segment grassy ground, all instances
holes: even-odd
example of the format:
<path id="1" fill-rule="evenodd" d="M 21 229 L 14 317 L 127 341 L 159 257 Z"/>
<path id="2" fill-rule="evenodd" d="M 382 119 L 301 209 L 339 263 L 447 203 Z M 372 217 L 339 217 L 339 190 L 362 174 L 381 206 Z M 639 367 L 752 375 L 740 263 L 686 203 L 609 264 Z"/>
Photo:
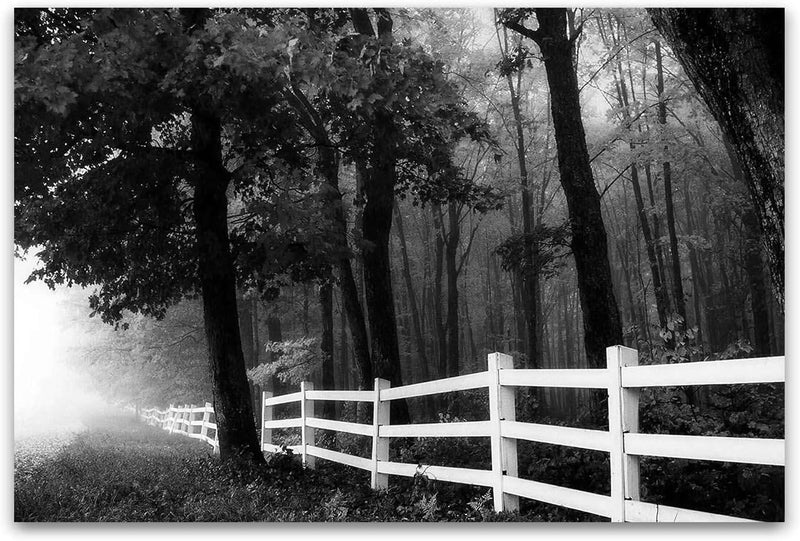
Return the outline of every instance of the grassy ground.
<path id="1" fill-rule="evenodd" d="M 368 477 L 353 469 L 321 461 L 316 471 L 304 470 L 293 460 L 278 455 L 265 466 L 256 469 L 220 463 L 206 444 L 144 425 L 129 417 L 95 418 L 87 422 L 88 428 L 45 459 L 32 460 L 26 455 L 15 457 L 15 521 L 443 521 L 511 521 L 548 519 L 541 512 L 529 510 L 523 515 L 496 514 L 491 511 L 491 496 L 485 489 L 460 485 L 431 483 L 423 479 L 392 479 L 388 493 L 378 494 L 369 489 Z"/>

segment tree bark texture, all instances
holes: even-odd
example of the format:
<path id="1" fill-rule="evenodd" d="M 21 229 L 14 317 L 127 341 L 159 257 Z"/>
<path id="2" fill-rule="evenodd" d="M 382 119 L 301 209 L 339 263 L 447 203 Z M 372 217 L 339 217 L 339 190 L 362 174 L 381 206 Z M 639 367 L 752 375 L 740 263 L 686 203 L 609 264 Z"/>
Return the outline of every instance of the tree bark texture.
<path id="1" fill-rule="evenodd" d="M 396 178 L 397 152 L 397 131 L 391 111 L 379 108 L 371 120 L 371 149 L 368 160 L 356 164 L 363 172 L 365 202 L 362 221 L 362 235 L 364 242 L 362 253 L 364 268 L 365 294 L 371 343 L 372 363 L 374 376 L 388 379 L 394 387 L 402 385 L 396 316 L 393 296 L 389 247 Z M 365 36 L 379 39 L 383 48 L 392 44 L 392 19 L 387 9 L 376 9 L 377 33 L 373 30 L 371 22 L 364 9 L 350 9 L 355 30 Z M 409 420 L 408 406 L 404 400 L 392 401 L 392 421 L 403 424 Z M 381 71 L 386 69 L 385 61 L 381 60 L 378 67 Z"/>
<path id="2" fill-rule="evenodd" d="M 211 374 L 214 391 L 214 402 L 221 458 L 226 459 L 241 453 L 254 462 L 264 462 L 257 436 L 239 331 L 234 269 L 229 244 L 227 219 L 228 203 L 226 193 L 229 182 L 229 175 L 222 162 L 221 125 L 219 118 L 207 112 L 195 111 L 192 116 L 192 145 L 199 170 L 194 190 L 194 213 L 198 254 L 198 266 L 203 303 L 204 323 L 211 364 Z"/>
<path id="3" fill-rule="evenodd" d="M 550 89 L 552 115 L 556 141 L 560 176 L 567 202 L 572 232 L 572 249 L 575 258 L 584 327 L 586 355 L 590 367 L 605 366 L 605 347 L 623 343 L 620 315 L 614 294 L 607 250 L 607 239 L 600 206 L 600 197 L 594 184 L 580 111 L 579 91 L 573 59 L 574 41 L 567 37 L 566 8 L 536 8 L 539 27 L 535 32 L 514 23 L 511 28 L 536 41 L 542 53 Z"/>
<path id="4" fill-rule="evenodd" d="M 648 10 L 655 25 L 669 44 L 732 144 L 743 168 L 761 227 L 776 297 L 782 308 L 784 303 L 784 9 L 692 9 L 660 8 Z"/>

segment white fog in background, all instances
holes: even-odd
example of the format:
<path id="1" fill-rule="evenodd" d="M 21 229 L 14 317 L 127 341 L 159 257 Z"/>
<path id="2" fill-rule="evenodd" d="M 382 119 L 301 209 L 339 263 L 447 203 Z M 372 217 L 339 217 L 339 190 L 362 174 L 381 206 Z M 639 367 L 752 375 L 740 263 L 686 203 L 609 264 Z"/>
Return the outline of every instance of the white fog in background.
<path id="1" fill-rule="evenodd" d="M 42 282 L 23 283 L 37 265 L 35 256 L 30 255 L 23 261 L 14 259 L 14 432 L 16 440 L 48 433 L 80 430 L 87 413 L 107 407 L 91 386 L 87 378 L 78 374 L 67 365 L 68 346 L 75 340 L 80 338 L 69 326 L 65 307 L 57 302 L 66 298 L 68 288 L 62 288 L 52 291 Z"/>

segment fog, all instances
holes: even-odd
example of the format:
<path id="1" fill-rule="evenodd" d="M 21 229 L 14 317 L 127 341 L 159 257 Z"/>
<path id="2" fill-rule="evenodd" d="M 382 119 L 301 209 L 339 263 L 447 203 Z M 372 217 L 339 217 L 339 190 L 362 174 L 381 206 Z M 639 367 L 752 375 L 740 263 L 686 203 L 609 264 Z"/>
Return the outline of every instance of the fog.
<path id="1" fill-rule="evenodd" d="M 23 283 L 38 262 L 34 256 L 28 256 L 24 262 L 15 258 L 14 265 L 14 433 L 17 440 L 34 435 L 79 430 L 84 426 L 84 421 L 93 413 L 109 407 L 92 388 L 89 378 L 69 366 L 68 350 L 71 343 L 80 338 L 69 325 L 63 305 L 59 305 L 59 301 L 65 298 L 67 288 L 51 290 L 41 282 Z"/>

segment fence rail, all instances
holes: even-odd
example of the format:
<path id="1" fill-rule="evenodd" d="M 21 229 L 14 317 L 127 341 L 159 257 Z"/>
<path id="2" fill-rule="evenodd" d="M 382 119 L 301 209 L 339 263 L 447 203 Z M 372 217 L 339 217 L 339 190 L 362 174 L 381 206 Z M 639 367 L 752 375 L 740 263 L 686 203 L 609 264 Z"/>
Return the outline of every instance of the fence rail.
<path id="1" fill-rule="evenodd" d="M 779 383 L 785 382 L 785 357 L 777 357 L 662 365 L 638 366 L 638 352 L 632 349 L 618 346 L 608 348 L 606 369 L 514 369 L 512 357 L 501 353 L 489 354 L 487 371 L 394 388 L 385 380 L 376 377 L 374 390 L 358 391 L 315 390 L 310 382 L 302 382 L 300 392 L 277 396 L 265 391 L 262 398 L 261 451 L 275 453 L 286 449 L 273 443 L 272 429 L 300 428 L 301 444 L 287 447 L 300 455 L 307 466 L 313 468 L 317 457 L 371 472 L 371 486 L 375 489 L 387 489 L 389 476 L 422 476 L 442 481 L 491 487 L 495 511 L 519 509 L 519 496 L 607 517 L 616 522 L 753 522 L 741 518 L 673 507 L 640 501 L 639 459 L 643 456 L 665 457 L 785 466 L 785 440 L 639 433 L 639 393 L 641 388 L 692 385 Z M 589 449 L 609 453 L 611 486 L 610 496 L 519 478 L 517 462 L 517 440 Z M 515 391 L 519 387 L 547 387 L 607 389 L 609 427 L 608 431 L 520 422 L 515 419 Z M 491 443 L 491 469 L 475 469 L 391 462 L 388 456 L 392 437 L 486 437 Z M 489 389 L 489 419 L 485 421 L 392 425 L 389 416 L 391 400 L 480 388 Z M 164 411 L 143 409 L 142 416 L 149 424 L 206 441 L 219 451 L 211 403 L 201 407 L 173 407 Z M 314 414 L 315 401 L 372 402 L 374 422 L 367 424 L 317 418 Z M 320 429 L 371 437 L 371 457 L 365 458 L 316 446 L 315 431 Z M 291 403 L 300 403 L 300 417 L 274 420 L 274 407 Z"/>
<path id="2" fill-rule="evenodd" d="M 767 383 L 784 383 L 785 357 L 778 357 L 677 364 L 638 366 L 638 353 L 630 348 L 615 346 L 607 349 L 607 367 L 603 369 L 514 369 L 511 356 L 499 353 L 489 354 L 487 371 L 462 376 L 391 388 L 388 381 L 376 378 L 374 391 L 321 391 L 304 382 L 300 392 L 276 397 L 265 391 L 262 402 L 262 450 L 270 452 L 281 451 L 272 441 L 272 429 L 290 427 L 301 428 L 302 444 L 294 447 L 308 467 L 314 467 L 316 457 L 370 471 L 372 488 L 387 488 L 389 475 L 410 477 L 422 475 L 435 480 L 492 487 L 495 511 L 516 510 L 522 497 L 596 514 L 618 522 L 737 522 L 746 520 L 741 518 L 672 507 L 640 501 L 639 459 L 643 456 L 666 457 L 784 466 L 785 462 L 785 440 L 639 433 L 638 413 L 639 391 L 643 387 Z M 611 495 L 593 493 L 520 478 L 518 474 L 516 445 L 518 440 L 530 441 L 602 451 L 610 454 Z M 516 421 L 514 389 L 520 387 L 545 387 L 607 389 L 609 426 L 608 431 L 520 422 Z M 390 439 L 401 437 L 488 437 L 491 443 L 492 468 L 487 470 L 389 462 Z M 398 425 L 390 424 L 389 413 L 391 400 L 481 388 L 489 389 L 489 419 L 485 421 Z M 373 402 L 373 425 L 314 418 L 314 402 L 323 400 Z M 370 459 L 314 446 L 316 428 L 372 437 L 372 451 Z M 301 418 L 273 421 L 275 406 L 293 402 L 301 403 Z"/>
<path id="3" fill-rule="evenodd" d="M 189 405 L 178 407 L 171 405 L 164 411 L 155 408 L 143 409 L 140 413 L 142 420 L 148 424 L 159 427 L 172 433 L 179 434 L 204 441 L 212 446 L 215 452 L 219 452 L 219 446 L 213 405 L 207 402 L 204 406 L 200 407 Z M 198 420 L 197 416 L 202 416 Z"/>

